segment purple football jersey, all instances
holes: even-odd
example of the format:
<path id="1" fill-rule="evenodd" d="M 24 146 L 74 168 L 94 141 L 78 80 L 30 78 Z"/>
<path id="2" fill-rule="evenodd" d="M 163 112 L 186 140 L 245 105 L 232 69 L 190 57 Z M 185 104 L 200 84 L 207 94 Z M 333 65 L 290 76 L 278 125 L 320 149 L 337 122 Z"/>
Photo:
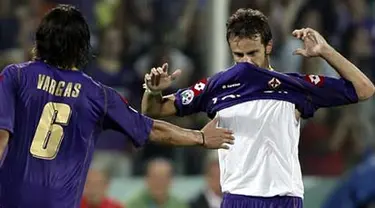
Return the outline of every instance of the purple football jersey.
<path id="1" fill-rule="evenodd" d="M 301 113 L 302 118 L 311 118 L 316 110 L 323 107 L 331 107 L 355 103 L 359 101 L 354 88 L 351 82 L 342 78 L 338 79 L 334 78 L 316 75 L 305 75 L 294 73 L 283 73 L 262 69 L 248 63 L 239 63 L 226 70 L 218 73 L 208 79 L 201 80 L 190 87 L 177 91 L 175 95 L 176 97 L 175 104 L 178 116 L 183 116 L 199 112 L 207 112 L 209 117 L 214 117 L 217 111 L 248 101 L 263 99 L 272 99 L 292 102 Z"/>
<path id="2" fill-rule="evenodd" d="M 121 132 L 131 139 L 135 146 L 141 146 L 146 143 L 153 124 L 152 120 L 138 113 L 128 105 L 126 100 L 112 89 L 96 82 L 80 71 L 65 70 L 56 68 L 39 61 L 7 66 L 0 76 L 0 129 L 7 129 L 11 134 L 7 154 L 0 169 L 0 207 L 57 208 L 71 208 L 79 206 L 87 174 L 96 142 L 97 135 L 104 129 L 113 129 Z"/>

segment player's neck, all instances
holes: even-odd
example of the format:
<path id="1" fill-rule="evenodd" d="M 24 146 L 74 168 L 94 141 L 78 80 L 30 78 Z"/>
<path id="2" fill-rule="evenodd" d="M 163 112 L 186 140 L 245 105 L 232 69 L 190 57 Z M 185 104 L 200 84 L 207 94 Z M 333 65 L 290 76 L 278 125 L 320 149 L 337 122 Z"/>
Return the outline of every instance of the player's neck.
<path id="1" fill-rule="evenodd" d="M 270 70 L 270 71 L 274 71 L 274 70 L 271 65 L 270 62 L 269 57 L 266 57 L 266 60 L 264 68 Z"/>
<path id="2" fill-rule="evenodd" d="M 261 67 L 261 68 L 266 69 L 272 71 L 274 71 L 273 67 L 269 64 L 268 63 L 262 66 Z"/>
<path id="3" fill-rule="evenodd" d="M 66 70 L 77 71 L 79 70 L 76 66 L 66 67 L 59 66 L 55 66 L 53 67 L 57 67 L 57 68 Z M 49 65 L 49 63 L 45 60 L 43 60 L 44 63 Z"/>
<path id="4" fill-rule="evenodd" d="M 73 66 L 71 67 L 58 67 L 58 68 L 66 70 L 74 71 L 78 71 L 79 69 L 77 67 Z"/>

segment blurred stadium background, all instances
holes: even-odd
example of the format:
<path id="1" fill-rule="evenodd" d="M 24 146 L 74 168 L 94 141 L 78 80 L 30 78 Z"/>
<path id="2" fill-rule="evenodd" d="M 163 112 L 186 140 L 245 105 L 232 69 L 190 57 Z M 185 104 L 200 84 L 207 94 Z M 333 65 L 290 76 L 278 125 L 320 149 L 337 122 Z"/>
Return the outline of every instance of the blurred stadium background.
<path id="1" fill-rule="evenodd" d="M 225 38 L 225 22 L 230 14 L 242 6 L 260 9 L 268 16 L 273 31 L 274 45 L 272 64 L 278 71 L 323 74 L 333 76 L 338 76 L 326 63 L 319 59 L 304 59 L 292 55 L 292 51 L 300 46 L 300 42 L 293 39 L 290 34 L 294 28 L 311 27 L 322 33 L 333 46 L 358 66 L 375 82 L 375 0 L 369 0 L 0 0 L 0 69 L 10 63 L 30 60 L 30 52 L 33 45 L 33 33 L 42 15 L 57 3 L 73 4 L 83 12 L 91 28 L 94 59 L 84 71 L 97 80 L 116 89 L 128 99 L 134 108 L 139 109 L 142 93 L 143 75 L 151 68 L 169 61 L 171 70 L 182 69 L 183 75 L 170 90 L 170 93 L 181 87 L 186 87 L 201 78 L 212 74 L 232 64 Z M 220 202 L 220 197 L 214 194 L 218 187 L 218 171 L 216 153 L 199 148 L 173 148 L 151 144 L 142 149 L 134 149 L 124 135 L 109 131 L 102 134 L 98 144 L 85 192 L 85 200 L 94 201 L 105 195 L 121 203 L 126 207 L 143 208 L 148 206 L 150 200 L 169 201 L 162 207 L 169 208 L 190 207 L 199 208 L 210 207 L 205 205 L 206 198 L 213 208 Z M 333 188 L 344 183 L 358 168 L 362 170 L 375 169 L 375 160 L 369 163 L 374 145 L 374 99 L 361 104 L 346 107 L 320 110 L 313 119 L 301 122 L 300 159 L 304 175 L 305 191 L 305 208 L 323 207 L 324 202 L 330 199 L 331 195 L 343 191 L 343 187 Z M 204 114 L 183 118 L 171 118 L 167 120 L 184 127 L 200 129 L 207 121 Z M 375 188 L 373 180 L 369 180 L 361 185 Z M 358 184 L 362 177 L 357 175 Z M 344 207 L 338 204 L 333 207 Z M 333 198 L 338 202 L 341 198 Z"/>

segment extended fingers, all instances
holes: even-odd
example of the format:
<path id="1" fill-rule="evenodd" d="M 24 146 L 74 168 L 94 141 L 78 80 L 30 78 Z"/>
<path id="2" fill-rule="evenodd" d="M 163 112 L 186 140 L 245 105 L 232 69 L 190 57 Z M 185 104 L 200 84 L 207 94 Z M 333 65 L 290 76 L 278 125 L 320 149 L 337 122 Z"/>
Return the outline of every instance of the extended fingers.
<path id="1" fill-rule="evenodd" d="M 163 74 L 164 72 L 162 68 L 160 67 L 159 67 L 156 69 L 159 74 Z"/>
<path id="2" fill-rule="evenodd" d="M 299 39 L 302 37 L 304 28 L 300 29 L 298 29 L 293 31 L 292 34 L 294 36 Z"/>
<path id="3" fill-rule="evenodd" d="M 162 69 L 159 67 L 157 68 L 152 68 L 151 71 L 151 84 L 154 86 L 158 86 L 160 82 L 161 73 L 163 73 Z"/>
<path id="4" fill-rule="evenodd" d="M 167 73 L 168 73 L 168 63 L 164 63 L 162 66 L 162 70 Z"/>
<path id="5" fill-rule="evenodd" d="M 225 144 L 222 144 L 220 148 L 220 149 L 224 149 L 228 150 L 229 148 L 229 146 Z"/>
<path id="6" fill-rule="evenodd" d="M 145 83 L 147 83 L 151 81 L 151 75 L 148 73 L 147 73 L 144 78 Z"/>
<path id="7" fill-rule="evenodd" d="M 224 135 L 225 138 L 230 140 L 234 140 L 234 137 L 232 133 L 229 133 L 225 132 L 225 137 Z"/>
<path id="8" fill-rule="evenodd" d="M 224 140 L 225 143 L 230 144 L 234 144 L 234 138 L 232 139 L 228 139 Z"/>
<path id="9" fill-rule="evenodd" d="M 156 78 L 157 73 L 156 68 L 152 68 L 151 71 L 151 82 L 152 86 L 155 86 Z"/>
<path id="10" fill-rule="evenodd" d="M 158 74 L 157 77 L 156 81 L 156 85 L 157 87 L 160 83 L 161 75 L 164 73 L 161 67 L 158 67 L 156 70 Z"/>
<path id="11" fill-rule="evenodd" d="M 316 31 L 310 28 L 301 28 L 303 29 L 298 29 L 293 31 L 292 34 L 294 36 L 299 39 L 300 39 L 304 40 L 307 36 L 311 35 L 314 36 Z"/>
<path id="12" fill-rule="evenodd" d="M 233 135 L 232 131 L 226 129 L 222 129 L 223 132 L 220 134 L 222 134 L 221 138 L 222 137 L 224 142 L 226 143 L 233 144 L 235 139 L 235 137 Z"/>

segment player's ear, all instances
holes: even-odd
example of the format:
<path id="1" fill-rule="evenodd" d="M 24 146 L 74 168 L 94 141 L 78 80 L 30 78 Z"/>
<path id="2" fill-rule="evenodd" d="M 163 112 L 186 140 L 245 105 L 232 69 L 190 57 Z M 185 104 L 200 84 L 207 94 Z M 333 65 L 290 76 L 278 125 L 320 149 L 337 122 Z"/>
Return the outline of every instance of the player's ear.
<path id="1" fill-rule="evenodd" d="M 273 45 L 273 41 L 271 39 L 267 44 L 265 49 L 266 55 L 270 55 L 272 50 Z"/>

